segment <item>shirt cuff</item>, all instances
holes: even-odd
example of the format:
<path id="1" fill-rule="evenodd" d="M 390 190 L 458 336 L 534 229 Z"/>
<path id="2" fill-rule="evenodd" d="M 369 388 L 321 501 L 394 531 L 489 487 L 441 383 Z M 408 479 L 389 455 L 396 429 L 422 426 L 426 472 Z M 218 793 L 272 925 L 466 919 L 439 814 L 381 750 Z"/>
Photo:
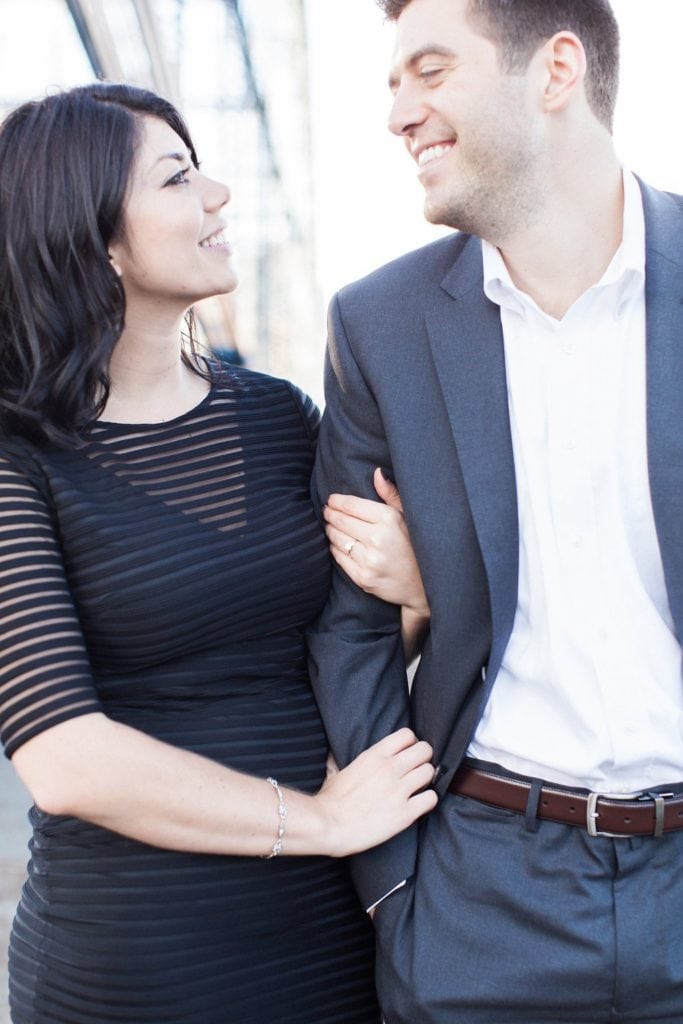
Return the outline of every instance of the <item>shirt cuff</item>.
<path id="1" fill-rule="evenodd" d="M 373 904 L 366 908 L 366 913 L 370 914 L 375 910 L 378 905 L 395 892 L 406 885 L 408 879 L 404 879 L 396 885 L 377 900 Z"/>

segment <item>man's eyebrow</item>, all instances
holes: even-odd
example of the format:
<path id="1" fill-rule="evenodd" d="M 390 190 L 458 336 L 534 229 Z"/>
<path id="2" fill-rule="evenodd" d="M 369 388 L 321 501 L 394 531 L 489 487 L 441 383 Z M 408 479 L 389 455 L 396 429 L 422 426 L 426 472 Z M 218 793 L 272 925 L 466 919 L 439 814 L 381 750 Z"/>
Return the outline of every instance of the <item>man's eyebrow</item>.
<path id="1" fill-rule="evenodd" d="M 421 47 L 410 55 L 405 61 L 406 68 L 413 69 L 425 56 L 433 56 L 442 57 L 450 60 L 455 57 L 454 51 L 449 48 L 439 44 L 431 43 Z M 392 88 L 398 84 L 398 76 L 396 72 L 392 71 L 389 77 L 389 87 Z"/>

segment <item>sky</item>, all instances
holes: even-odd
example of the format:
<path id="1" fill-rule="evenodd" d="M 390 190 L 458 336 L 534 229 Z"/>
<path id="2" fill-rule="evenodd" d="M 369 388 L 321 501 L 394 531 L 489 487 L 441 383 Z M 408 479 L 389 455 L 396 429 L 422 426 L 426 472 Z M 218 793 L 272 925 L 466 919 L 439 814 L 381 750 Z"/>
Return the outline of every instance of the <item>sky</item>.
<path id="1" fill-rule="evenodd" d="M 399 254 L 435 238 L 443 230 L 426 224 L 422 217 L 422 190 L 416 179 L 414 166 L 399 140 L 390 135 L 386 127 L 390 99 L 386 81 L 393 39 L 393 26 L 384 24 L 382 14 L 371 0 L 308 0 L 309 37 L 311 42 L 311 86 L 316 177 L 317 238 L 319 278 L 326 299 L 340 286 Z M 624 163 L 653 185 L 683 192 L 683 147 L 680 110 L 681 98 L 680 41 L 683 37 L 683 0 L 612 0 L 622 36 L 622 76 L 615 128 L 616 147 Z"/>

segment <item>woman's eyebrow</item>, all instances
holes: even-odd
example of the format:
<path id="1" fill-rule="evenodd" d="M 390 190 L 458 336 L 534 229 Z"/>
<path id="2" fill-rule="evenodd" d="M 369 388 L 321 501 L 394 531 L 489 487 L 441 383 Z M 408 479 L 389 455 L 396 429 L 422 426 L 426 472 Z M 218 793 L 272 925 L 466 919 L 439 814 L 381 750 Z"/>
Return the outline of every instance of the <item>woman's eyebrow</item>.
<path id="1" fill-rule="evenodd" d="M 171 159 L 179 162 L 183 162 L 188 159 L 188 155 L 186 153 L 174 152 L 170 152 L 161 155 L 157 158 L 152 166 L 156 166 L 160 162 L 167 159 Z"/>

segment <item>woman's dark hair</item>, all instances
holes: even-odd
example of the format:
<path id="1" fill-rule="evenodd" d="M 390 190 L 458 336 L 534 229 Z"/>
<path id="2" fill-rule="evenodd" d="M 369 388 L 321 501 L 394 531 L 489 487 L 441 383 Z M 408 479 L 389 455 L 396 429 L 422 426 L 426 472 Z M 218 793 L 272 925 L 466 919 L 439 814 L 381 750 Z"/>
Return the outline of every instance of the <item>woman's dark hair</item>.
<path id="1" fill-rule="evenodd" d="M 145 90 L 121 84 L 95 83 L 24 104 L 12 112 L 0 127 L 0 432 L 71 447 L 79 443 L 84 429 L 102 412 L 109 393 L 108 361 L 125 325 L 125 297 L 122 285 L 108 258 L 108 245 L 123 237 L 125 200 L 142 129 L 141 116 L 150 115 L 165 121 L 187 145 L 193 163 L 197 166 L 196 152 L 182 117 L 168 101 Z M 197 366 L 191 317 L 189 327 L 191 358 L 182 354 L 188 365 Z"/>

